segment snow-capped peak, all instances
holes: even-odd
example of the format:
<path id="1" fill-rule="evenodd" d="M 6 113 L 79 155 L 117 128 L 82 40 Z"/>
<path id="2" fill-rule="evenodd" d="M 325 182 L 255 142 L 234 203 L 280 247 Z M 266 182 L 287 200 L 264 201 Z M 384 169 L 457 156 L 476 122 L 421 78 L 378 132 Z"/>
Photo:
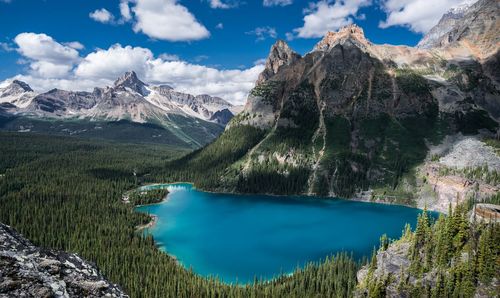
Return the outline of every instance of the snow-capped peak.
<path id="1" fill-rule="evenodd" d="M 147 89 L 145 88 L 147 85 L 139 79 L 134 71 L 129 71 L 117 79 L 114 83 L 114 87 L 117 88 L 128 88 L 144 96 L 147 95 Z"/>
<path id="2" fill-rule="evenodd" d="M 462 14 L 478 0 L 467 0 L 449 9 L 447 13 L 452 14 L 459 15 L 457 14 Z"/>

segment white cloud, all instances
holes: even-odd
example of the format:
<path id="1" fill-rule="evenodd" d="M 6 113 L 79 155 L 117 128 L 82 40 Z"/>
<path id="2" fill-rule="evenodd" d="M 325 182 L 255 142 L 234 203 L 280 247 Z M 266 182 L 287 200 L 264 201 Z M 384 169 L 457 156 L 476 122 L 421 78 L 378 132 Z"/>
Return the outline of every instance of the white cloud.
<path id="1" fill-rule="evenodd" d="M 45 34 L 27 33 L 20 33 L 15 37 L 14 41 L 18 46 L 18 52 L 28 58 L 35 60 L 42 60 L 60 64 L 63 63 L 73 62 L 78 59 L 79 55 L 78 51 L 73 48 L 60 44 L 51 37 Z"/>
<path id="2" fill-rule="evenodd" d="M 176 61 L 180 60 L 179 56 L 174 54 L 163 53 L 158 56 L 158 57 L 163 60 L 168 61 Z"/>
<path id="3" fill-rule="evenodd" d="M 293 3 L 293 0 L 264 0 L 263 2 L 263 6 L 267 7 L 278 6 L 285 6 L 289 5 Z"/>
<path id="4" fill-rule="evenodd" d="M 58 64 L 47 61 L 37 61 L 30 63 L 30 67 L 33 73 L 40 77 L 57 78 L 61 78 L 66 76 L 73 67 L 71 64 Z"/>
<path id="5" fill-rule="evenodd" d="M 261 58 L 259 59 L 258 59 L 254 61 L 254 65 L 265 65 L 267 60 L 267 58 Z"/>
<path id="6" fill-rule="evenodd" d="M 234 69 L 236 70 L 220 70 L 213 68 L 189 63 L 182 61 L 164 61 L 160 59 L 156 59 L 150 62 L 151 68 L 146 77 L 146 81 L 157 83 L 165 83 L 171 85 L 178 90 L 193 94 L 208 94 L 221 97 L 235 104 L 244 104 L 249 91 L 253 88 L 256 79 L 264 67 L 261 64 L 245 70 Z"/>
<path id="7" fill-rule="evenodd" d="M 67 46 L 57 42 L 51 37 L 45 34 L 27 33 L 21 33 L 15 37 L 14 41 L 18 46 L 17 51 L 23 56 L 28 59 L 30 66 L 30 72 L 35 75 L 42 77 L 53 78 L 60 78 L 66 76 L 73 67 L 74 64 L 78 62 L 79 58 L 79 52 L 72 47 Z M 74 41 L 72 45 L 76 45 Z"/>
<path id="8" fill-rule="evenodd" d="M 29 60 L 29 73 L 16 76 L 8 80 L 17 79 L 25 81 L 35 90 L 41 92 L 56 88 L 71 90 L 85 90 L 90 91 L 95 87 L 102 87 L 113 84 L 114 80 L 125 72 L 132 70 L 136 71 L 139 77 L 146 82 L 154 84 L 167 84 L 173 86 L 176 90 L 193 94 L 208 94 L 221 97 L 235 104 L 243 104 L 246 100 L 248 92 L 252 89 L 259 74 L 265 67 L 260 63 L 250 68 L 242 70 L 238 69 L 222 70 L 211 67 L 180 61 L 176 55 L 162 54 L 156 57 L 149 49 L 140 47 L 124 46 L 116 44 L 107 49 L 98 49 L 83 57 L 79 57 L 77 51 L 58 43 L 45 34 L 24 33 L 17 39 L 19 47 L 18 52 Z M 31 36 L 31 44 L 40 51 L 24 51 L 27 44 L 23 41 L 26 36 Z M 38 45 L 32 40 L 43 40 L 52 46 Z M 55 59 L 55 53 L 60 54 L 59 58 Z"/>
<path id="9" fill-rule="evenodd" d="M 100 49 L 87 55 L 75 69 L 75 75 L 84 78 L 102 78 L 111 80 L 116 78 L 121 75 L 126 71 L 133 70 L 140 76 L 144 76 L 148 67 L 147 62 L 153 59 L 153 54 L 149 49 L 138 47 L 133 47 L 129 46 L 123 47 L 119 44 L 115 44 L 106 50 Z"/>
<path id="10" fill-rule="evenodd" d="M 132 17 L 129 5 L 127 0 L 122 0 L 119 5 L 120 11 L 120 13 L 124 22 L 130 21 L 132 18 Z"/>
<path id="11" fill-rule="evenodd" d="M 75 41 L 71 42 L 64 42 L 63 45 L 67 46 L 76 50 L 81 50 L 85 48 L 85 46 L 79 42 L 78 41 Z"/>
<path id="12" fill-rule="evenodd" d="M 133 27 L 135 32 L 142 32 L 152 38 L 171 41 L 184 41 L 204 39 L 210 36 L 209 31 L 200 23 L 196 19 L 187 8 L 177 3 L 177 0 L 136 0 L 135 6 L 131 7 L 137 19 Z"/>
<path id="13" fill-rule="evenodd" d="M 216 25 L 216 29 L 223 29 L 224 27 L 223 23 L 219 23 Z"/>
<path id="14" fill-rule="evenodd" d="M 352 23 L 360 8 L 371 5 L 371 0 L 334 0 L 323 0 L 315 3 L 311 3 L 308 9 L 305 9 L 304 24 L 302 27 L 294 29 L 294 35 L 288 34 L 286 38 L 290 39 L 294 37 L 307 38 L 316 38 L 324 36 L 329 31 L 335 31 L 342 27 Z"/>
<path id="15" fill-rule="evenodd" d="M 239 5 L 239 1 L 235 0 L 208 0 L 211 8 L 218 9 L 227 9 L 236 7 Z"/>
<path id="16" fill-rule="evenodd" d="M 275 28 L 267 26 L 263 27 L 258 27 L 251 31 L 245 33 L 251 35 L 255 35 L 257 41 L 262 41 L 269 37 L 274 39 L 277 38 L 277 32 Z"/>
<path id="17" fill-rule="evenodd" d="M 105 23 L 113 23 L 114 21 L 114 17 L 112 13 L 111 13 L 107 10 L 103 8 L 101 8 L 89 13 L 89 17 L 94 20 L 98 22 Z"/>
<path id="18" fill-rule="evenodd" d="M 6 52 L 10 52 L 15 51 L 15 48 L 9 43 L 0 42 L 0 49 Z"/>
<path id="19" fill-rule="evenodd" d="M 384 28 L 392 26 L 405 26 L 418 33 L 425 33 L 438 23 L 443 14 L 452 7 L 464 3 L 472 1 L 468 0 L 432 0 L 432 4 L 427 0 L 386 0 L 381 2 L 381 6 L 387 15 L 387 20 L 380 22 L 379 27 Z"/>

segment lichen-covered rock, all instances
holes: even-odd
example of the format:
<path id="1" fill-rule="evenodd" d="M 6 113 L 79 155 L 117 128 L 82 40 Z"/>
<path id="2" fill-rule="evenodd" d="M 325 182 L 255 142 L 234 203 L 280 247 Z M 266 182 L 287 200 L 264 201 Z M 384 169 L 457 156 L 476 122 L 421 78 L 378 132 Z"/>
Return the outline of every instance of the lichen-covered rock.
<path id="1" fill-rule="evenodd" d="M 118 286 L 109 282 L 101 275 L 96 267 L 75 254 L 40 248 L 35 246 L 8 226 L 0 223 L 0 298 L 13 297 L 128 297 Z"/>

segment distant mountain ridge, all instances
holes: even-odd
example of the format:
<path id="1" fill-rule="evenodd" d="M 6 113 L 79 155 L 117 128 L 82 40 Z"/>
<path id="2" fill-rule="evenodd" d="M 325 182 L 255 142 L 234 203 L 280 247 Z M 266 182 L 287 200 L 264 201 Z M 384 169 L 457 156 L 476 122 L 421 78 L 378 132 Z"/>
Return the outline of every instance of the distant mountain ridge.
<path id="1" fill-rule="evenodd" d="M 479 0 L 477 1 L 470 1 L 461 6 L 453 8 L 441 18 L 438 24 L 429 31 L 419 43 L 417 47 L 429 49 L 436 48 L 447 48 L 451 52 L 455 51 L 455 55 L 460 54 L 470 54 L 481 59 L 484 59 L 497 53 L 500 42 L 500 34 L 498 34 L 498 29 L 500 25 L 498 17 L 500 14 L 500 2 L 493 0 Z"/>
<path id="2" fill-rule="evenodd" d="M 118 78 L 112 87 L 96 88 L 91 92 L 54 89 L 37 95 L 26 83 L 16 80 L 4 88 L 0 88 L 0 113 L 14 117 L 27 117 L 31 119 L 43 119 L 93 121 L 129 121 L 133 123 L 158 125 L 168 130 L 180 139 L 197 147 L 209 142 L 219 134 L 223 127 L 233 116 L 234 106 L 221 98 L 204 95 L 195 96 L 175 91 L 172 87 L 164 85 L 158 86 L 149 85 L 141 81 L 137 76 L 135 72 L 131 71 Z"/>

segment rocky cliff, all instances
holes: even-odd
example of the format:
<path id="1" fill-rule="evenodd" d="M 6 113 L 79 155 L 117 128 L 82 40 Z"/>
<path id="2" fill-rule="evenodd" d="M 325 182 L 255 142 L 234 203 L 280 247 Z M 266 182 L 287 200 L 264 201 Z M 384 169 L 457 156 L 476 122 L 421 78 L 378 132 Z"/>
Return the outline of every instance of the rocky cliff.
<path id="1" fill-rule="evenodd" d="M 82 259 L 77 255 L 58 251 L 40 248 L 35 246 L 8 226 L 0 224 L 0 297 L 119 297 L 128 297 L 118 286 L 111 283 L 103 277 L 95 266 Z"/>

